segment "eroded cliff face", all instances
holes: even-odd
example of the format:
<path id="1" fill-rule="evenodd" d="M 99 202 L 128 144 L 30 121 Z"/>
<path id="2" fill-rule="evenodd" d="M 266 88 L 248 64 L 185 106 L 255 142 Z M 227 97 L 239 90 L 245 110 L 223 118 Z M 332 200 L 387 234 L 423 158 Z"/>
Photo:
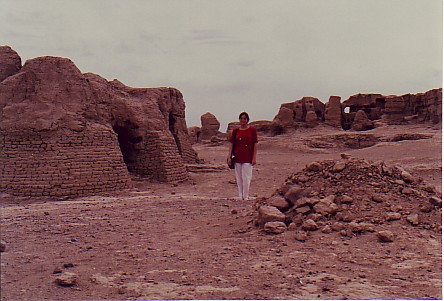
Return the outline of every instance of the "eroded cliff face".
<path id="1" fill-rule="evenodd" d="M 0 57 L 12 57 L 0 61 L 3 79 L 0 84 L 0 147 L 3 154 L 0 158 L 1 191 L 13 194 L 29 196 L 70 196 L 89 195 L 101 192 L 118 191 L 131 186 L 129 172 L 158 181 L 179 182 L 189 178 L 184 164 L 197 162 L 197 153 L 192 149 L 185 121 L 185 104 L 182 94 L 175 88 L 131 88 L 115 80 L 110 82 L 95 74 L 82 74 L 70 59 L 57 57 L 41 57 L 29 60 L 21 68 L 15 67 L 21 59 L 7 47 L 0 47 Z"/>

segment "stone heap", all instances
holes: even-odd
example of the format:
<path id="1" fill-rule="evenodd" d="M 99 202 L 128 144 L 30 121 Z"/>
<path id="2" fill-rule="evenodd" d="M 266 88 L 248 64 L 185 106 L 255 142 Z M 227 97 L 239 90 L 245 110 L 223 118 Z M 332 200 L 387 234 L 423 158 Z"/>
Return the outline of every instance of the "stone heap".
<path id="1" fill-rule="evenodd" d="M 291 175 L 283 185 L 269 198 L 262 201 L 258 208 L 257 224 L 270 233 L 281 233 L 287 231 L 294 231 L 297 239 L 302 240 L 307 239 L 311 233 L 318 232 L 327 235 L 335 234 L 345 236 L 376 232 L 378 235 L 389 233 L 392 228 L 402 229 L 409 225 L 435 231 L 441 231 L 442 200 L 440 195 L 434 187 L 413 176 L 400 166 L 388 166 L 382 161 L 374 162 L 353 158 L 343 153 L 343 160 L 328 160 L 311 163 L 301 171 Z"/>
<path id="2" fill-rule="evenodd" d="M 6 47 L 0 47 L 0 57 L 10 57 L 0 61 L 0 69 L 6 77 L 0 82 L 0 191 L 21 196 L 73 197 L 121 190 L 131 186 L 129 172 L 157 181 L 178 182 L 188 179 L 185 163 L 194 163 L 198 160 L 189 140 L 185 119 L 185 104 L 181 93 L 173 88 L 154 88 L 148 89 L 128 87 L 117 81 L 110 82 L 94 74 L 82 74 L 70 59 L 55 57 L 41 57 L 29 60 L 20 68 L 11 68 L 15 63 L 21 61 L 17 53 Z"/>

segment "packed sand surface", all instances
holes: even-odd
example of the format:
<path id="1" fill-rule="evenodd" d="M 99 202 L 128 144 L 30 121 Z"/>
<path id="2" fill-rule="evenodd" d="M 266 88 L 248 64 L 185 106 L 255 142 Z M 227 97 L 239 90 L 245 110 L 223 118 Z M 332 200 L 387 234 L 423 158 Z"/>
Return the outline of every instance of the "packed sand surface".
<path id="1" fill-rule="evenodd" d="M 255 200 L 238 200 L 234 172 L 225 167 L 228 144 L 197 144 L 193 147 L 206 163 L 201 166 L 190 166 L 191 181 L 177 185 L 153 183 L 141 178 L 133 178 L 136 188 L 123 191 L 117 195 L 107 195 L 56 201 L 1 196 L 1 237 L 4 250 L 1 254 L 1 300 L 129 300 L 162 299 L 397 299 L 442 298 L 441 209 L 440 204 L 442 185 L 442 135 L 440 125 L 412 125 L 382 126 L 367 132 L 349 132 L 321 126 L 273 137 L 259 137 L 257 164 L 254 169 L 251 192 Z M 325 230 L 325 226 L 332 227 L 340 219 L 336 216 L 318 217 L 324 229 L 306 231 L 289 228 L 281 234 L 268 234 L 257 224 L 258 208 L 294 177 L 313 162 L 341 161 L 341 154 L 351 158 L 348 162 L 383 162 L 387 166 L 399 166 L 421 182 L 416 186 L 397 181 L 381 183 L 374 174 L 361 174 L 358 181 L 351 176 L 327 175 L 335 180 L 335 189 L 356 198 L 349 223 L 367 225 L 372 231 Z M 387 193 L 388 200 L 375 202 L 353 183 L 366 183 L 366 175 L 381 194 Z M 382 242 L 376 234 L 387 230 L 393 234 L 390 242 Z M 428 200 L 431 195 L 437 195 L 433 204 Z"/>

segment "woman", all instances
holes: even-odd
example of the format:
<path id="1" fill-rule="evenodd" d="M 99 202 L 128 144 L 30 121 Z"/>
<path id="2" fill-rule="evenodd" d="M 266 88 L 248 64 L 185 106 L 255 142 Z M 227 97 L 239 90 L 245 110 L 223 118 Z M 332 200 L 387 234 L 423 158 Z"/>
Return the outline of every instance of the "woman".
<path id="1" fill-rule="evenodd" d="M 257 145 L 258 142 L 256 129 L 252 126 L 248 126 L 249 116 L 246 112 L 242 112 L 239 116 L 240 127 L 233 130 L 230 140 L 231 143 L 227 160 L 230 165 L 233 152 L 235 159 L 235 171 L 239 194 L 240 199 L 249 199 L 248 195 L 252 176 L 253 167 L 256 163 Z M 235 144 L 234 149 L 233 148 L 233 143 Z"/>

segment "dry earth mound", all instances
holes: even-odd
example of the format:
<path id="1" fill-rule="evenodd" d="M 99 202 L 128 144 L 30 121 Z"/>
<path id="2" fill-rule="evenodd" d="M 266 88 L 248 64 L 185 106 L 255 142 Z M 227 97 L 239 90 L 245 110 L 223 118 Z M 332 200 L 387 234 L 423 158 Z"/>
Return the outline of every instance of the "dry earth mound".
<path id="1" fill-rule="evenodd" d="M 263 227 L 266 232 L 273 233 L 281 233 L 290 230 L 297 231 L 296 239 L 303 241 L 316 231 L 320 231 L 324 234 L 335 234 L 349 236 L 373 232 L 380 241 L 385 242 L 393 241 L 399 231 L 407 231 L 411 226 L 441 232 L 442 198 L 434 187 L 425 183 L 422 179 L 415 177 L 399 166 L 389 166 L 383 161 L 372 162 L 361 159 L 351 158 L 346 154 L 342 154 L 343 160 L 329 160 L 313 162 L 300 171 L 290 176 L 282 186 L 269 198 L 263 201 L 258 207 L 258 213 L 257 224 Z"/>

